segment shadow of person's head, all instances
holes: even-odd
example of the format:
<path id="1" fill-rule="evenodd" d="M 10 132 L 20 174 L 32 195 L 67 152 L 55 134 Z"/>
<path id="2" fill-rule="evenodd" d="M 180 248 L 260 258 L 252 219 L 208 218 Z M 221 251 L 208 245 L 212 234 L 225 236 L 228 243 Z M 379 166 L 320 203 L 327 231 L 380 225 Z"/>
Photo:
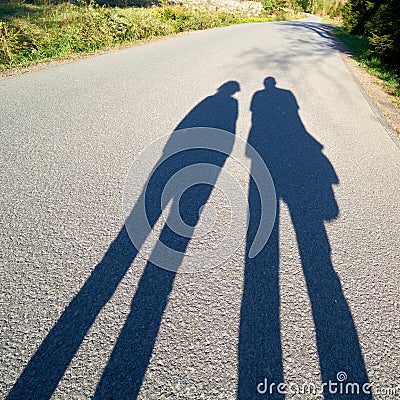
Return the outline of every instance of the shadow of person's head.
<path id="1" fill-rule="evenodd" d="M 220 94 L 226 96 L 231 96 L 240 91 L 240 86 L 238 82 L 236 81 L 228 81 L 220 86 L 217 90 L 219 95 Z"/>
<path id="2" fill-rule="evenodd" d="M 264 85 L 266 89 L 271 89 L 275 87 L 276 86 L 276 82 L 275 78 L 271 77 L 266 77 L 264 81 Z"/>
<path id="3" fill-rule="evenodd" d="M 236 123 L 238 115 L 238 100 L 232 96 L 240 90 L 240 86 L 238 82 L 233 80 L 224 82 L 216 89 L 216 93 L 211 94 L 205 98 L 193 108 L 189 112 L 180 122 L 174 130 L 177 131 L 188 128 L 201 127 L 206 127 L 220 129 L 234 134 L 236 131 Z"/>

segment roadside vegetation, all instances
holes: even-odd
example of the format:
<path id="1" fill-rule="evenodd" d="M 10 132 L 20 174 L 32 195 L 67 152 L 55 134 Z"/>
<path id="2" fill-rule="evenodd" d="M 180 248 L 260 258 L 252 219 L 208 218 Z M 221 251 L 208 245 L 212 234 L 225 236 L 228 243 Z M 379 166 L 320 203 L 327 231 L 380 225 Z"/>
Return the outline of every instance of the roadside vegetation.
<path id="1" fill-rule="evenodd" d="M 362 66 L 366 68 L 370 73 L 382 79 L 389 93 L 394 96 L 397 103 L 400 103 L 400 11 L 399 0 L 349 0 L 346 4 L 343 10 L 343 28 L 336 29 L 335 32 L 339 38 L 348 46 Z"/>
<path id="2" fill-rule="evenodd" d="M 242 9 L 233 10 L 214 6 L 219 3 L 204 0 L 195 6 L 193 1 L 189 2 L 181 1 L 177 4 L 173 4 L 173 0 L 163 0 L 159 3 L 151 2 L 155 0 L 39 0 L 0 0 L 0 70 L 31 65 L 38 62 L 91 53 L 126 44 L 130 44 L 160 36 L 165 36 L 181 32 L 226 26 L 233 24 L 299 18 L 300 13 L 307 12 L 324 17 L 324 22 L 329 21 L 343 26 L 333 29 L 337 36 L 348 46 L 362 66 L 372 74 L 382 79 L 389 93 L 400 103 L 400 8 L 397 0 L 348 0 L 346 4 L 344 0 L 262 0 L 258 3 L 260 12 L 253 16 Z"/>
<path id="3" fill-rule="evenodd" d="M 361 66 L 368 70 L 368 72 L 382 80 L 387 92 L 392 95 L 396 103 L 400 104 L 400 9 L 399 0 L 349 0 L 345 2 L 341 0 L 297 0 L 303 4 L 303 9 L 308 12 L 319 15 L 323 17 L 323 23 L 338 25 L 333 31 L 342 42 L 347 46 Z"/>
<path id="4" fill-rule="evenodd" d="M 275 19 L 266 13 L 259 17 L 249 17 L 233 13 L 191 9 L 182 5 L 162 5 L 150 7 L 125 6 L 121 7 L 114 4 L 98 4 L 94 3 L 77 5 L 66 2 L 55 4 L 50 2 L 36 1 L 30 3 L 17 1 L 0 4 L 0 69 L 25 66 L 38 62 L 94 52 L 116 46 L 187 31 L 205 29 L 239 23 L 265 21 L 269 21 Z"/>
<path id="5" fill-rule="evenodd" d="M 331 23 L 341 24 L 343 20 L 342 16 L 346 0 L 297 0 L 303 11 L 316 15 L 320 16 Z"/>
<path id="6" fill-rule="evenodd" d="M 391 96 L 393 96 L 396 103 L 400 104 L 400 75 L 398 69 L 384 62 L 379 56 L 375 54 L 367 36 L 363 35 L 353 35 L 349 33 L 343 28 L 339 27 L 334 29 L 334 32 L 343 43 L 345 43 L 361 66 L 365 68 L 371 74 L 381 79 L 386 90 Z"/>

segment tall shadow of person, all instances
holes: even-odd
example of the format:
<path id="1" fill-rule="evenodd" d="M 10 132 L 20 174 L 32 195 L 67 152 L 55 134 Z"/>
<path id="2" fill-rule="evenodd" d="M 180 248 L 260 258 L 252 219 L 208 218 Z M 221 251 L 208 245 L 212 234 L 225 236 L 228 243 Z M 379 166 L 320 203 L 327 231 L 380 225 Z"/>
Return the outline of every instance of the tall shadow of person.
<path id="1" fill-rule="evenodd" d="M 338 277 L 332 266 L 330 245 L 324 223 L 337 217 L 339 211 L 331 185 L 338 183 L 338 178 L 330 162 L 322 152 L 323 146 L 307 132 L 298 114 L 298 103 L 290 91 L 277 88 L 275 78 L 269 77 L 264 80 L 265 89 L 255 93 L 251 102 L 252 122 L 248 143 L 255 148 L 269 169 L 276 188 L 278 208 L 275 224 L 267 245 L 255 258 L 249 259 L 248 253 L 260 220 L 260 198 L 254 182 L 250 181 L 249 196 L 250 217 L 247 241 L 247 251 L 239 339 L 239 376 L 238 399 L 262 398 L 260 393 L 266 390 L 265 385 L 257 386 L 267 378 L 268 382 L 277 384 L 284 382 L 282 361 L 279 288 L 279 199 L 287 204 L 295 231 L 302 265 L 312 309 L 315 326 L 319 359 L 323 382 L 337 382 L 337 373 L 343 371 L 347 373 L 349 382 L 367 383 L 368 379 L 355 326 Z M 281 399 L 285 398 L 284 394 L 278 392 L 276 386 L 267 391 L 268 398 Z M 340 398 L 340 395 L 333 396 L 325 389 L 324 398 Z M 361 395 L 356 397 L 370 399 L 371 395 Z"/>
<path id="2" fill-rule="evenodd" d="M 135 219 L 140 213 L 136 204 L 127 220 L 131 228 L 128 235 L 126 224 L 121 230 L 101 261 L 96 267 L 81 289 L 70 303 L 42 343 L 9 393 L 7 399 L 49 399 L 54 391 L 83 340 L 101 310 L 109 300 L 140 250 L 152 228 L 162 214 L 161 199 L 162 190 L 170 178 L 177 172 L 188 166 L 200 163 L 211 164 L 222 168 L 233 147 L 238 113 L 238 101 L 231 96 L 240 90 L 239 85 L 236 81 L 230 81 L 223 84 L 215 94 L 204 99 L 181 121 L 171 136 L 165 147 L 165 151 L 172 146 L 178 135 L 182 134 L 179 130 L 195 127 L 207 127 L 220 129 L 232 133 L 230 140 L 225 140 L 223 152 L 208 149 L 208 143 L 204 142 L 204 149 L 201 148 L 202 138 L 196 137 L 196 148 L 179 152 L 166 159 L 152 171 L 141 196 L 145 201 L 146 213 L 149 223 L 148 230 L 135 230 Z M 154 250 L 162 243 L 177 252 L 178 256 L 170 260 L 169 270 L 161 269 L 148 261 L 140 280 L 131 305 L 131 311 L 121 332 L 95 393 L 94 398 L 115 399 L 135 399 L 138 394 L 148 365 L 165 307 L 174 281 L 175 275 L 183 258 L 195 227 L 200 218 L 202 207 L 207 202 L 218 176 L 214 169 L 213 175 L 208 177 L 207 184 L 196 184 L 186 190 L 180 197 L 172 195 L 170 200 L 178 203 L 180 215 L 189 228 L 189 233 L 184 236 L 174 233 L 169 227 L 168 220 L 163 229 Z M 130 239 L 134 235 L 138 235 L 134 239 L 135 247 Z M 193 130 L 197 135 L 200 130 Z"/>

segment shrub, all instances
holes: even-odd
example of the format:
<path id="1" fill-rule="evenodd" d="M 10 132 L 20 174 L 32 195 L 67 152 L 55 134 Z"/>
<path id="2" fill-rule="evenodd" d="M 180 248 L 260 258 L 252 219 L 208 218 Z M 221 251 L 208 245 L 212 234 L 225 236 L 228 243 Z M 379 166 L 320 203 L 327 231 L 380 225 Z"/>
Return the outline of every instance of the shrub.
<path id="1" fill-rule="evenodd" d="M 376 0 L 367 2 L 366 0 L 349 0 L 345 7 L 344 14 L 344 26 L 347 31 L 354 34 L 363 34 L 368 37 L 370 45 L 370 51 L 371 55 L 378 56 L 385 62 L 400 70 L 400 8 L 398 0 Z"/>
<path id="2" fill-rule="evenodd" d="M 262 0 L 261 2 L 263 7 L 265 11 L 270 12 L 271 12 L 277 9 L 277 4 L 276 0 Z"/>
<path id="3" fill-rule="evenodd" d="M 14 27 L 6 21 L 0 21 L 0 62 L 5 64 L 13 62 L 16 57 L 24 51 L 26 44 L 20 30 Z"/>

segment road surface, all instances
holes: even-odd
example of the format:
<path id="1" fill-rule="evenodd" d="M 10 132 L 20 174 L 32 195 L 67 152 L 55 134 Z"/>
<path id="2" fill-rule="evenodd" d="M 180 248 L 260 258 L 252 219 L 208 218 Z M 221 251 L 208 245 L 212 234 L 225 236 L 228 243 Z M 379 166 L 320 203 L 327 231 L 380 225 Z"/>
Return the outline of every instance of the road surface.
<path id="1" fill-rule="evenodd" d="M 400 397 L 400 296 L 400 147 L 343 63 L 339 50 L 314 18 L 296 22 L 250 24 L 187 34 L 0 80 L 0 102 L 2 215 L 0 322 L 1 336 L 0 397 L 11 399 L 246 399 L 321 398 L 319 394 L 300 394 L 302 385 L 325 385 L 324 398 L 342 398 L 339 384 L 357 384 L 361 392 L 352 399 L 394 399 Z M 152 142 L 180 127 L 203 125 L 231 131 L 233 141 L 226 144 L 228 154 L 215 162 L 223 172 L 235 176 L 249 198 L 249 230 L 243 222 L 248 210 L 243 203 L 235 228 L 242 240 L 227 260 L 212 268 L 203 268 L 201 259 L 195 273 L 174 273 L 146 263 L 146 253 L 136 251 L 124 226 L 123 194 L 132 164 Z M 257 192 L 249 177 L 255 162 L 245 145 L 247 141 L 258 153 L 270 170 L 277 196 L 276 222 L 266 247 L 254 258 L 248 255 L 261 215 Z M 223 211 L 228 199 L 200 185 L 185 206 L 194 232 L 210 207 Z M 192 240 L 169 236 L 179 252 L 189 254 L 198 246 L 212 247 L 218 239 L 218 231 Z M 137 176 L 143 185 L 163 151 L 154 147 L 154 158 L 147 155 Z M 237 167 L 230 154 L 242 155 L 249 171 Z M 175 267 L 184 268 L 186 257 L 174 261 Z M 153 229 L 162 229 L 162 217 Z M 214 183 L 222 173 L 211 178 Z"/>

